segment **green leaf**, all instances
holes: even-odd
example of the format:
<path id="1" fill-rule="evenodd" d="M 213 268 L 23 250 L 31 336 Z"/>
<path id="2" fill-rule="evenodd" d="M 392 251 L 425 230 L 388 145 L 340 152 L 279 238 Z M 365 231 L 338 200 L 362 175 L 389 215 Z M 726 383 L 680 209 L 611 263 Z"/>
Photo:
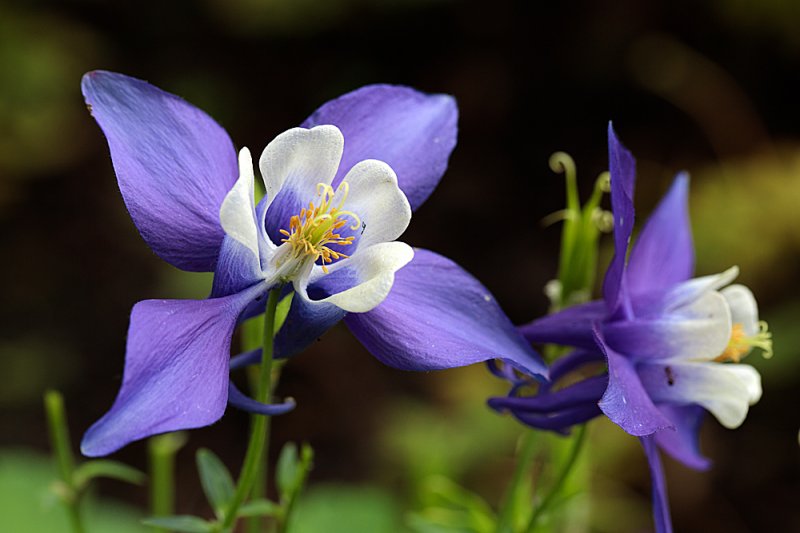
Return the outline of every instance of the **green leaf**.
<path id="1" fill-rule="evenodd" d="M 240 517 L 269 516 L 276 516 L 282 512 L 282 507 L 278 504 L 270 500 L 264 499 L 257 499 L 244 503 L 240 508 L 237 514 Z"/>
<path id="2" fill-rule="evenodd" d="M 243 350 L 247 351 L 256 349 L 261 347 L 263 343 L 264 321 L 264 313 L 246 320 L 242 325 L 241 334 Z M 275 334 L 277 334 L 285 321 L 293 301 L 294 291 L 291 291 L 279 302 L 276 309 L 275 322 Z"/>
<path id="3" fill-rule="evenodd" d="M 137 485 L 142 485 L 146 480 L 146 475 L 140 471 L 120 462 L 109 460 L 92 460 L 82 464 L 76 468 L 73 474 L 73 482 L 77 489 L 80 490 L 87 486 L 92 479 L 100 477 L 115 479 Z"/>
<path id="4" fill-rule="evenodd" d="M 380 533 L 398 533 L 406 530 L 402 525 L 403 514 L 400 499 L 394 494 L 375 486 L 368 487 L 344 485 L 314 485 L 297 503 L 297 509 L 288 519 L 287 531 L 294 533 L 352 533 L 357 532 Z"/>
<path id="5" fill-rule="evenodd" d="M 231 475 L 228 470 L 219 458 L 211 451 L 205 448 L 203 448 L 197 451 L 196 460 L 202 486 L 208 500 L 215 512 L 218 518 L 222 518 L 225 510 L 235 494 L 235 488 Z"/>
<path id="6" fill-rule="evenodd" d="M 279 302 L 276 309 L 275 322 L 275 333 L 276 335 L 284 323 L 289 312 L 295 291 L 291 291 Z"/>
<path id="7" fill-rule="evenodd" d="M 276 482 L 282 500 L 286 500 L 290 499 L 295 489 L 297 484 L 299 468 L 297 447 L 294 443 L 290 442 L 282 448 L 276 467 Z"/>
<path id="8" fill-rule="evenodd" d="M 189 533 L 210 533 L 215 531 L 215 524 L 194 516 L 186 515 L 180 515 L 178 516 L 158 517 L 143 519 L 142 523 L 149 526 L 164 528 L 175 531 Z"/>
<path id="9" fill-rule="evenodd" d="M 432 476 L 421 486 L 421 496 L 434 503 L 420 512 L 409 515 L 409 523 L 415 531 L 431 531 L 437 528 L 445 528 L 451 531 L 466 531 L 478 533 L 488 533 L 500 530 L 491 507 L 478 495 L 462 487 L 445 477 L 441 476 Z"/>

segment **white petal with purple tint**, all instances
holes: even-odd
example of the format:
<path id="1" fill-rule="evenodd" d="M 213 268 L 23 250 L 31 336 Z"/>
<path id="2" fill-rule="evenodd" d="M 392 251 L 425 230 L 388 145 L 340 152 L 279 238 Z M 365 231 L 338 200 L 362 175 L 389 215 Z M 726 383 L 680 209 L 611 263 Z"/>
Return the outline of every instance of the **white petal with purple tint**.
<path id="1" fill-rule="evenodd" d="M 413 258 L 414 250 L 405 243 L 395 241 L 380 243 L 361 250 L 351 258 L 345 259 L 329 267 L 330 273 L 326 274 L 319 269 L 309 283 L 319 285 L 330 295 L 319 300 L 308 300 L 313 303 L 331 304 L 347 312 L 362 313 L 372 310 L 385 299 L 392 287 L 396 271 L 403 267 Z M 295 286 L 302 297 L 307 297 L 304 290 Z"/>
<path id="2" fill-rule="evenodd" d="M 724 288 L 720 292 L 729 304 L 731 313 L 731 318 L 733 323 L 742 325 L 744 332 L 747 336 L 755 336 L 759 331 L 759 316 L 757 303 L 751 290 L 744 285 L 736 284 Z"/>
<path id="3" fill-rule="evenodd" d="M 362 160 L 373 159 L 384 161 L 396 172 L 400 186 L 413 209 L 417 209 L 430 195 L 446 169 L 449 157 L 456 143 L 458 114 L 455 99 L 447 95 L 423 93 L 408 87 L 388 85 L 369 85 L 356 90 L 328 102 L 315 111 L 301 126 L 306 127 L 328 124 L 336 125 L 342 132 L 346 140 L 341 165 L 333 182 L 335 187 L 350 169 Z"/>
<path id="4" fill-rule="evenodd" d="M 726 364 L 711 362 L 695 362 L 697 363 L 645 364 L 639 365 L 638 372 L 644 386 L 654 401 L 683 405 L 697 404 L 702 406 L 713 414 L 724 427 L 735 428 L 742 424 L 746 417 L 750 405 L 754 404 L 761 398 L 761 382 L 759 373 L 752 366 L 743 364 Z"/>
<path id="5" fill-rule="evenodd" d="M 290 189 L 301 203 L 313 200 L 319 183 L 330 185 L 339 167 L 344 144 L 344 139 L 340 130 L 334 126 L 322 125 L 311 129 L 294 128 L 280 134 L 267 145 L 260 158 L 259 164 L 266 191 L 268 203 L 273 203 L 280 192 Z"/>
<path id="6" fill-rule="evenodd" d="M 259 259 L 259 241 L 254 202 L 254 176 L 252 158 L 250 152 L 247 148 L 241 148 L 239 156 L 240 177 L 226 196 L 220 209 L 220 219 L 222 227 L 229 236 L 253 252 L 254 258 Z"/>
<path id="7" fill-rule="evenodd" d="M 364 248 L 376 243 L 392 241 L 401 236 L 408 226 L 411 219 L 411 210 L 408 200 L 398 186 L 397 178 L 392 168 L 384 162 L 375 160 L 366 160 L 358 163 L 347 173 L 343 181 L 349 184 L 349 192 L 345 206 L 346 209 L 357 214 L 363 224 L 360 229 L 361 233 L 357 245 Z"/>

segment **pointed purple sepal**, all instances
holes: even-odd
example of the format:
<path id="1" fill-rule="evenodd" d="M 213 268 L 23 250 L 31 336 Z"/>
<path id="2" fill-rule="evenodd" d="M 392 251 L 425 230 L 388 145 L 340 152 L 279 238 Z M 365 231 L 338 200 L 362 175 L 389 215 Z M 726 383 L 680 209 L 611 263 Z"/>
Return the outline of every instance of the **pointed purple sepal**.
<path id="1" fill-rule="evenodd" d="M 501 359 L 534 376 L 547 377 L 546 366 L 516 329 L 489 292 L 481 283 L 449 259 L 424 249 L 416 249 L 413 260 L 397 272 L 392 290 L 382 304 L 369 312 L 348 314 L 344 321 L 354 334 L 372 354 L 387 365 L 406 370 L 433 370 L 463 366 L 492 359 Z"/>
<path id="2" fill-rule="evenodd" d="M 644 448 L 646 454 L 651 475 L 652 487 L 652 494 L 653 516 L 656 533 L 672 533 L 672 528 L 667 491 L 666 482 L 658 449 L 656 445 L 655 437 L 651 436 L 642 436 L 640 440 Z"/>
<path id="3" fill-rule="evenodd" d="M 335 188 L 347 172 L 357 163 L 366 159 L 376 159 L 388 163 L 397 175 L 399 184 L 413 209 L 418 208 L 430 195 L 446 170 L 449 157 L 456 143 L 458 111 L 454 98 L 440 94 L 429 95 L 407 87 L 388 85 L 368 85 L 330 101 L 319 108 L 301 125 L 306 128 L 327 124 L 336 125 L 342 132 L 345 139 L 344 151 L 340 167 L 333 184 Z"/>
<path id="4" fill-rule="evenodd" d="M 213 271 L 224 234 L 219 221 L 219 210 L 223 199 L 238 177 L 237 156 L 229 136 L 217 123 L 206 114 L 178 97 L 163 91 L 141 80 L 107 71 L 92 71 L 83 76 L 82 89 L 87 105 L 106 136 L 121 193 L 132 218 L 143 238 L 161 258 L 179 268 L 191 271 Z"/>
<path id="5" fill-rule="evenodd" d="M 626 275 L 629 289 L 633 293 L 643 293 L 664 290 L 690 278 L 694 271 L 694 254 L 692 234 L 688 211 L 688 175 L 682 172 L 676 178 L 671 188 L 648 219 L 631 251 Z"/>
<path id="6" fill-rule="evenodd" d="M 111 409 L 87 431 L 81 444 L 81 451 L 88 456 L 107 455 L 133 441 L 159 433 L 206 426 L 218 420 L 224 412 L 228 397 L 229 363 L 231 337 L 239 316 L 255 293 L 251 291 L 224 298 L 205 300 L 146 300 L 135 305 L 131 314 L 122 386 Z"/>
<path id="7" fill-rule="evenodd" d="M 636 166 L 633 156 L 618 140 L 610 122 L 608 128 L 609 169 L 611 182 L 611 199 L 614 222 L 614 244 L 615 254 L 607 270 L 603 286 L 603 295 L 610 315 L 615 315 L 622 305 L 623 312 L 627 312 L 624 306 L 628 305 L 625 272 L 625 265 L 628 248 L 634 224 L 635 211 L 633 201 Z"/>

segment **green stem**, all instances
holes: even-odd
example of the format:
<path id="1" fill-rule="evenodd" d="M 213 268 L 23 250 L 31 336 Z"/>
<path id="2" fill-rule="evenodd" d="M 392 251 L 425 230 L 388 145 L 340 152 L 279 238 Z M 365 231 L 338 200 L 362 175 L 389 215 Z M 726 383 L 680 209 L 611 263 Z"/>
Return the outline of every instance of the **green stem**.
<path id="1" fill-rule="evenodd" d="M 522 443 L 517 459 L 517 464 L 510 484 L 507 490 L 500 512 L 496 529 L 497 533 L 507 533 L 513 531 L 514 519 L 516 515 L 516 508 L 522 484 L 528 480 L 536 449 L 536 434 L 532 431 L 526 431 L 522 438 Z"/>
<path id="2" fill-rule="evenodd" d="M 251 497 L 253 500 L 266 498 L 267 494 L 267 457 L 266 450 L 262 450 L 261 454 L 258 458 L 258 464 L 256 472 L 255 481 L 251 493 Z M 246 533 L 261 533 L 263 530 L 265 518 L 261 516 L 255 516 L 246 518 L 245 527 Z M 270 428 L 268 424 L 265 430 L 265 437 L 267 443 L 269 440 Z M 261 415 L 252 415 L 252 426 L 256 425 L 256 419 Z"/>
<path id="3" fill-rule="evenodd" d="M 148 440 L 148 450 L 150 481 L 150 503 L 152 515 L 156 517 L 174 515 L 175 481 L 174 474 L 176 453 L 182 447 L 186 440 L 184 433 L 169 433 L 152 437 Z M 156 533 L 165 533 L 170 530 L 164 528 L 155 528 Z"/>
<path id="4" fill-rule="evenodd" d="M 44 401 L 52 450 L 55 454 L 60 476 L 66 490 L 62 498 L 67 509 L 73 533 L 83 533 L 84 529 L 79 506 L 79 493 L 74 483 L 74 459 L 71 448 L 63 398 L 58 391 L 49 390 L 45 394 Z"/>
<path id="5" fill-rule="evenodd" d="M 251 427 L 251 433 L 245 458 L 240 474 L 235 494 L 226 512 L 222 526 L 223 530 L 230 528 L 235 522 L 238 510 L 249 494 L 259 470 L 260 457 L 268 455 L 267 436 L 269 427 L 270 417 L 266 416 L 256 416 Z M 276 310 L 281 290 L 280 286 L 270 290 L 266 306 L 261 364 L 256 394 L 256 400 L 263 403 L 267 402 L 271 394 L 271 381 L 273 357 L 273 346 Z M 267 476 L 267 468 L 265 463 L 262 475 Z"/>
<path id="6" fill-rule="evenodd" d="M 265 435 L 266 445 L 261 455 L 258 459 L 258 465 L 255 477 L 255 481 L 250 494 L 252 500 L 267 498 L 267 466 L 268 457 L 267 450 L 269 442 L 271 426 L 268 422 L 265 431 Z M 265 517 L 257 516 L 246 518 L 245 525 L 245 531 L 248 533 L 263 533 L 264 529 Z M 280 362 L 273 362 L 272 381 L 272 388 L 274 388 L 279 380 L 281 367 Z M 249 375 L 251 390 L 258 391 L 259 371 Z M 255 425 L 258 419 L 263 417 L 260 415 L 252 415 L 251 420 L 251 427 Z"/>
<path id="7" fill-rule="evenodd" d="M 534 531 L 538 521 L 555 499 L 560 493 L 576 462 L 585 439 L 587 425 L 583 424 L 578 430 L 577 434 L 574 438 L 573 444 L 566 462 L 558 477 L 538 507 L 534 510 L 527 527 L 526 532 L 531 533 Z"/>

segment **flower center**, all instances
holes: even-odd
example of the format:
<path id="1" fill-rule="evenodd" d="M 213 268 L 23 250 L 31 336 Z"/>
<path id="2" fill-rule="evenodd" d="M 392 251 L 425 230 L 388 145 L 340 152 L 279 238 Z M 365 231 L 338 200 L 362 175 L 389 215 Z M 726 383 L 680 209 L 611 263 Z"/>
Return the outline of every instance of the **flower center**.
<path id="1" fill-rule="evenodd" d="M 772 346 L 772 335 L 765 321 L 759 321 L 759 332 L 752 336 L 746 336 L 742 323 L 737 323 L 733 324 L 731 337 L 725 350 L 713 361 L 722 362 L 731 361 L 735 363 L 739 362 L 754 348 L 760 348 L 763 352 L 763 357 L 769 358 L 773 355 Z"/>
<path id="2" fill-rule="evenodd" d="M 335 192 L 331 186 L 321 183 L 317 183 L 317 194 L 320 198 L 319 205 L 315 205 L 313 201 L 309 202 L 309 207 L 301 209 L 300 213 L 291 217 L 289 230 L 279 229 L 280 233 L 286 236 L 281 241 L 290 245 L 292 258 L 298 261 L 309 258 L 314 262 L 321 261 L 322 270 L 328 274 L 327 264 L 349 256 L 330 248 L 329 245 L 337 245 L 344 246 L 353 244 L 354 236 L 343 237 L 337 232 L 345 226 L 347 216 L 353 220 L 352 230 L 358 229 L 361 225 L 361 220 L 354 212 L 343 210 L 344 204 L 349 193 L 349 186 L 348 182 L 342 182 Z M 333 200 L 341 191 L 341 198 L 335 206 Z"/>

